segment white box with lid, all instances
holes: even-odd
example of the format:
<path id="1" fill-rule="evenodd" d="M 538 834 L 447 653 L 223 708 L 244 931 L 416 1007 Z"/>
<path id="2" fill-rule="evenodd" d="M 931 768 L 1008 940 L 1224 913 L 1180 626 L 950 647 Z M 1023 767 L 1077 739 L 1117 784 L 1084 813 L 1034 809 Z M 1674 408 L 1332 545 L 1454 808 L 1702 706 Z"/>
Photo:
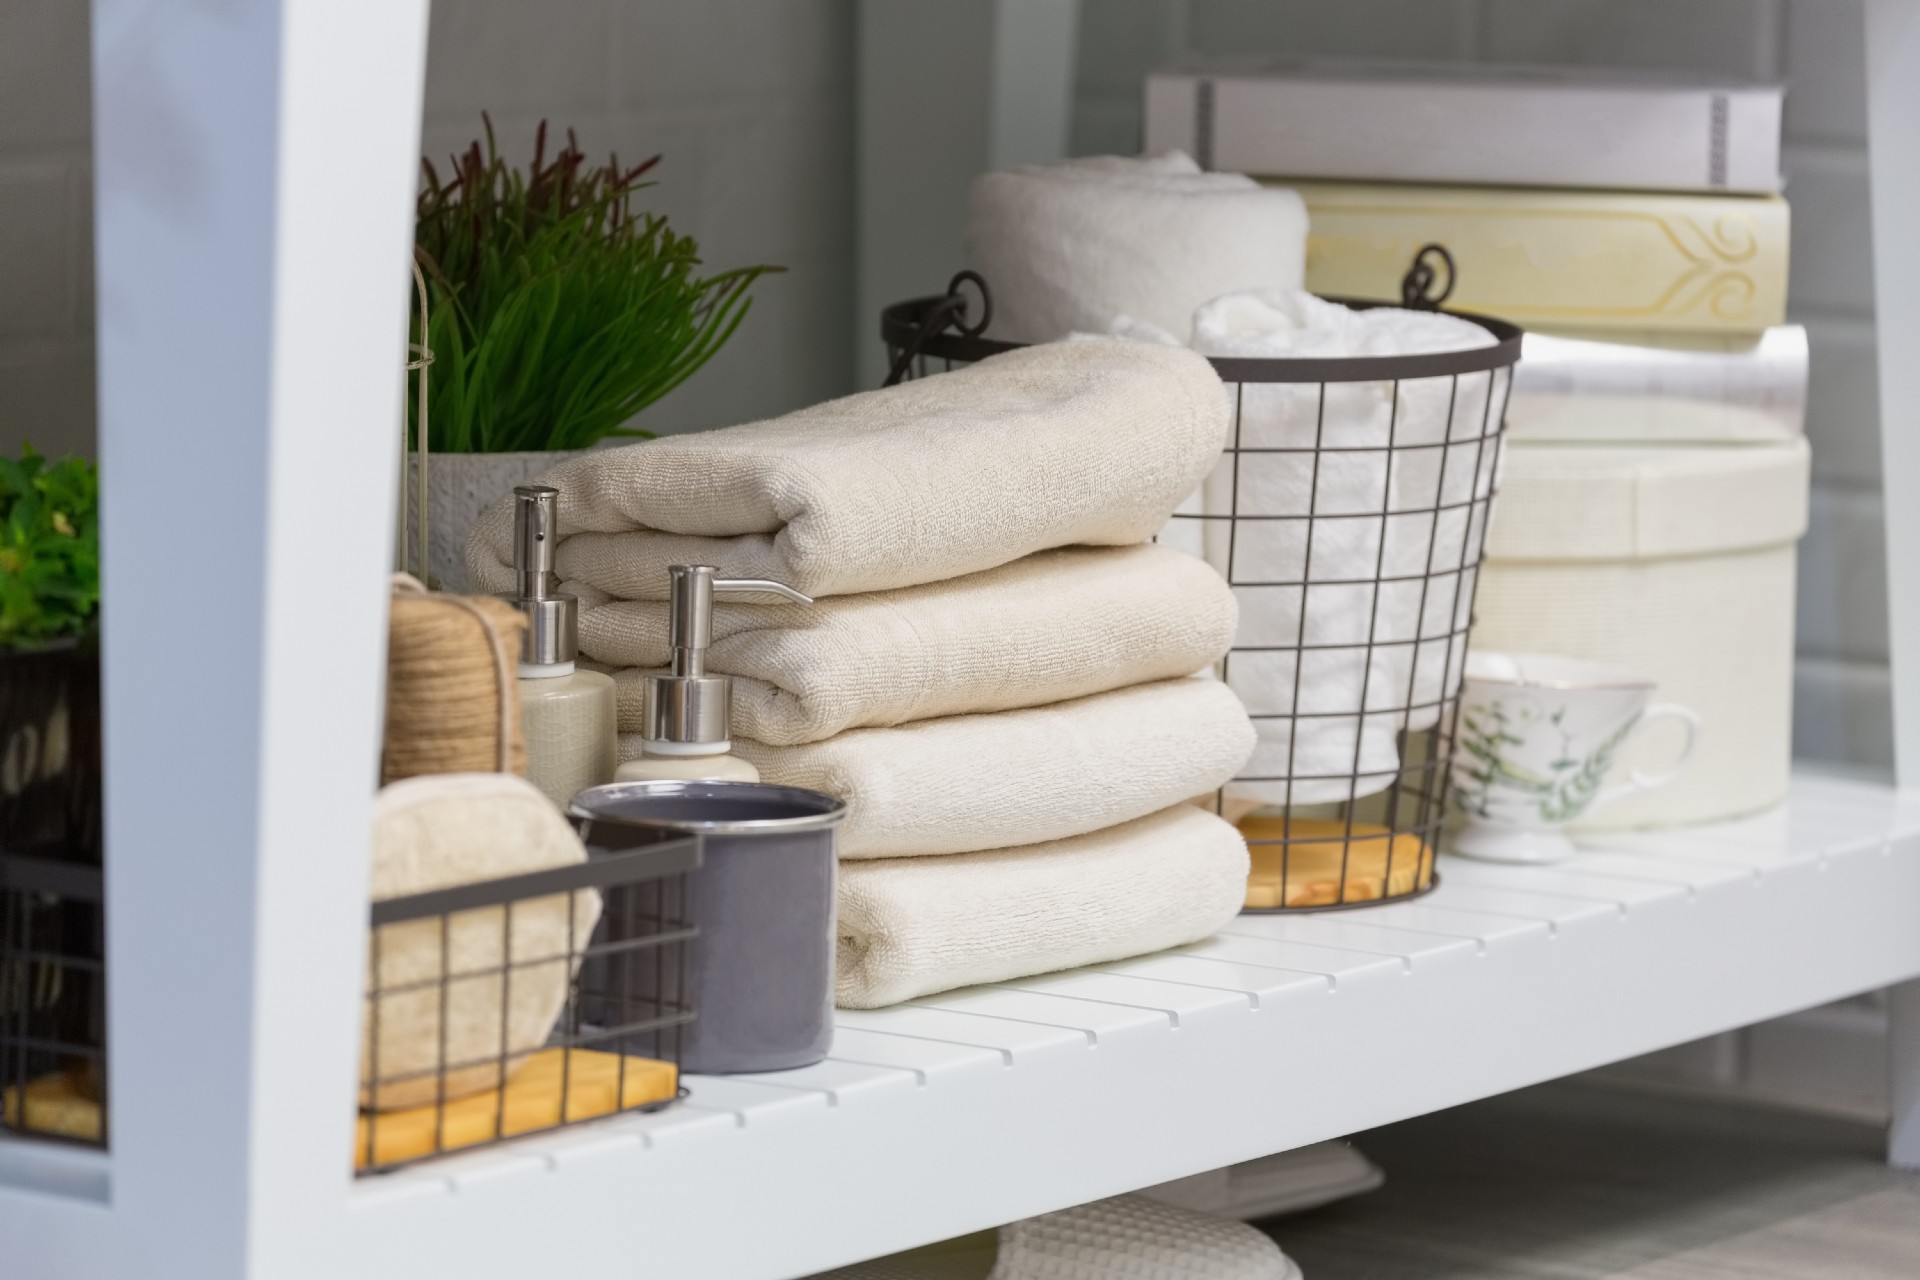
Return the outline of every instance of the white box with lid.
<path id="1" fill-rule="evenodd" d="M 1562 653 L 1624 666 L 1659 682 L 1657 699 L 1690 705 L 1705 720 L 1696 753 L 1673 784 L 1602 808 L 1580 825 L 1590 830 L 1715 821 L 1771 807 L 1786 796 L 1790 759 L 1797 543 L 1807 526 L 1808 448 L 1803 438 L 1774 444 L 1635 446 L 1509 442 L 1488 535 L 1471 643 L 1486 651 Z M 1655 727 L 1628 744 L 1611 780 L 1673 760 L 1679 736 Z"/>

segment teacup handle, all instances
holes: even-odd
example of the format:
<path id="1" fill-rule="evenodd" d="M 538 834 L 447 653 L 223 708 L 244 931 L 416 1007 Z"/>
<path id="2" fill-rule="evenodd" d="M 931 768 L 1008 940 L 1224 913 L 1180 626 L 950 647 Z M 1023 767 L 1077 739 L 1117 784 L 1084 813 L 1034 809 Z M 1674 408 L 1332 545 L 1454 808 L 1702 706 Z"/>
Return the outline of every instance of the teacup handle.
<path id="1" fill-rule="evenodd" d="M 1655 720 L 1673 718 L 1686 726 L 1686 739 L 1679 756 L 1666 769 L 1656 770 L 1635 769 L 1627 782 L 1601 792 L 1587 809 L 1589 813 L 1626 796 L 1653 790 L 1668 784 L 1678 776 L 1697 745 L 1702 723 L 1700 715 L 1681 704 L 1663 703 L 1649 706 L 1634 731 L 1636 735 Z"/>

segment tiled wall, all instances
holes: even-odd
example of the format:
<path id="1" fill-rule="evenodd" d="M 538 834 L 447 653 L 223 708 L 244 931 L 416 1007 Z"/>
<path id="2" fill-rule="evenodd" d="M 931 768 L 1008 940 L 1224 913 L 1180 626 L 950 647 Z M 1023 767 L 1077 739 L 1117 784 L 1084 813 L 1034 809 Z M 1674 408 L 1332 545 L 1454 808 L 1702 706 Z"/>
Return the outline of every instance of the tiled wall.
<path id="1" fill-rule="evenodd" d="M 1801 560 L 1796 750 L 1801 756 L 1879 767 L 1890 765 L 1886 624 L 1865 131 L 1861 0 L 1338 0 L 1089 0 L 1083 20 L 1073 136 L 1076 153 L 1135 150 L 1140 140 L 1139 82 L 1148 70 L 1179 57 L 1293 55 L 1403 57 L 1683 69 L 1788 82 L 1786 167 L 1794 216 L 1790 313 L 1810 330 L 1814 358 L 1808 430 L 1814 449 L 1815 492 Z"/>
<path id="2" fill-rule="evenodd" d="M 715 267 L 769 262 L 789 269 L 756 285 L 754 308 L 732 341 L 704 371 L 647 414 L 646 425 L 666 432 L 737 422 L 846 392 L 852 383 L 853 0 L 435 0 L 431 35 L 423 143 L 437 159 L 479 135 L 481 109 L 490 110 L 507 157 L 524 162 L 540 119 L 573 125 L 590 154 L 613 150 L 629 161 L 662 152 L 658 186 L 644 200 L 698 240 Z M 94 421 L 87 18 L 86 0 L 6 0 L 0 7 L 0 450 L 13 452 L 28 438 L 45 452 L 91 451 Z"/>
<path id="3" fill-rule="evenodd" d="M 94 392 L 88 48 L 87 5 L 81 0 L 6 0 L 0 7 L 0 451 L 15 454 L 24 439 L 48 454 L 93 450 Z"/>

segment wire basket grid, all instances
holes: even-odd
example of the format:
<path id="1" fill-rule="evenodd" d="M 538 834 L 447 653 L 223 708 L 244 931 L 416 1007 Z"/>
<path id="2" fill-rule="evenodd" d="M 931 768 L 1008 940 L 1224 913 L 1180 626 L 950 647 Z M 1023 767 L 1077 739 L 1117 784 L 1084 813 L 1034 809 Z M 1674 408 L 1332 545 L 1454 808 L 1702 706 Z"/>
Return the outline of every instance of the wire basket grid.
<path id="1" fill-rule="evenodd" d="M 361 1174 L 384 1172 L 452 1151 L 465 1151 L 626 1111 L 660 1109 L 680 1097 L 679 1065 L 684 1028 L 695 1017 L 687 987 L 689 949 L 696 935 L 691 912 L 691 879 L 704 854 L 700 839 L 606 818 L 577 820 L 591 853 L 587 862 L 377 902 L 372 908 L 354 1168 Z"/>

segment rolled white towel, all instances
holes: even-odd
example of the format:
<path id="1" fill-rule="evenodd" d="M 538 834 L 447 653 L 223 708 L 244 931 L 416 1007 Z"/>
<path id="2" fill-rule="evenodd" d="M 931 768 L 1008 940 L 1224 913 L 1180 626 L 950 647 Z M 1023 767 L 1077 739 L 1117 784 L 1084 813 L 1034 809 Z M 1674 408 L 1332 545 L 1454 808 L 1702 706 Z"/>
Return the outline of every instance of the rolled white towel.
<path id="1" fill-rule="evenodd" d="M 854 730 L 819 743 L 779 748 L 735 738 L 735 751 L 756 766 L 766 782 L 822 791 L 847 801 L 849 813 L 838 834 L 842 860 L 958 853 L 1052 840 L 1091 832 L 1215 790 L 1237 772 L 1254 746 L 1254 733 L 1236 695 L 1211 678 L 1181 678 L 1114 691 L 1046 707 L 930 720 L 895 727 Z M 622 739 L 623 755 L 639 749 L 635 735 Z"/>
<path id="2" fill-rule="evenodd" d="M 1111 829 L 1042 844 L 941 857 L 844 862 L 840 867 L 836 999 L 841 1008 L 874 1009 L 938 991 L 1116 960 L 1199 940 L 1223 928 L 1242 908 L 1249 863 L 1245 842 L 1232 825 L 1196 807 L 1181 804 Z"/>
<path id="3" fill-rule="evenodd" d="M 777 747 L 819 741 L 846 730 L 1051 704 L 1132 685 L 1188 675 L 1216 661 L 1232 643 L 1237 613 L 1233 594 L 1210 566 L 1166 548 L 1146 545 L 1123 548 L 1069 548 L 1042 552 L 996 569 L 919 587 L 822 599 L 815 606 L 718 603 L 706 669 L 735 676 L 733 727 L 740 736 Z M 582 588 L 581 651 L 615 668 L 622 729 L 642 729 L 644 674 L 669 662 L 667 605 L 663 602 L 613 601 Z"/>
<path id="4" fill-rule="evenodd" d="M 1307 217 L 1304 204 L 1292 190 L 1263 186 L 1244 175 L 1203 172 L 1188 156 L 1175 152 L 1149 157 L 1094 157 L 983 175 L 972 186 L 968 205 L 967 260 L 989 283 L 995 306 L 989 336 L 1019 342 L 1050 342 L 1077 331 L 1103 333 L 1124 315 L 1187 340 L 1196 309 L 1209 299 L 1231 291 L 1258 288 L 1297 289 L 1303 284 Z"/>
<path id="5" fill-rule="evenodd" d="M 712 564 L 725 576 L 774 578 L 816 597 L 886 590 L 977 573 L 1052 547 L 1133 545 L 1147 541 L 1211 466 L 1227 436 L 1226 410 L 1219 381 L 1206 361 L 1188 350 L 1113 343 L 1059 343 L 1011 352 L 960 370 L 836 400 L 766 421 L 591 453 L 546 471 L 538 479 L 560 489 L 558 573 L 618 599 L 665 599 L 670 564 Z M 487 510 L 467 547 L 470 576 L 480 590 L 511 589 L 512 498 Z"/>

